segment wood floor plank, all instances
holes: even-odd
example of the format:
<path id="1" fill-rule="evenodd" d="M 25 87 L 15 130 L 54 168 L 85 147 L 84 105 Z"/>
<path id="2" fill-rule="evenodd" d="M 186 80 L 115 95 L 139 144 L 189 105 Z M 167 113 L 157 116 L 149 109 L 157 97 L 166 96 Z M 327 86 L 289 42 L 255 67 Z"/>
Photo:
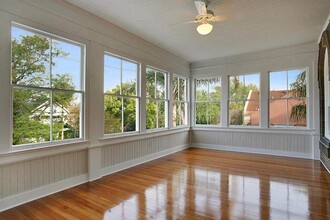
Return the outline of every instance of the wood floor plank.
<path id="1" fill-rule="evenodd" d="M 124 219 L 282 219 L 330 219 L 330 175 L 319 162 L 310 160 L 271 156 L 219 151 L 192 148 L 141 165 L 106 176 L 98 180 L 77 186 L 0 213 L 0 219 Z"/>

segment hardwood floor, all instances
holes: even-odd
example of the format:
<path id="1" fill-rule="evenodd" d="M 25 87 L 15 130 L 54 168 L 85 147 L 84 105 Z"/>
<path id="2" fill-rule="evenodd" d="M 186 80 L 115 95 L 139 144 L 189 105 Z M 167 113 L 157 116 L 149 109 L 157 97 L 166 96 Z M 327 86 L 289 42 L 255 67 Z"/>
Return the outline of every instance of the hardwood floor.
<path id="1" fill-rule="evenodd" d="M 330 175 L 317 161 L 278 157 L 198 149 L 190 149 L 104 177 L 98 180 L 75 187 L 37 200 L 0 213 L 0 219 L 118 219 L 277 219 L 330 219 Z"/>

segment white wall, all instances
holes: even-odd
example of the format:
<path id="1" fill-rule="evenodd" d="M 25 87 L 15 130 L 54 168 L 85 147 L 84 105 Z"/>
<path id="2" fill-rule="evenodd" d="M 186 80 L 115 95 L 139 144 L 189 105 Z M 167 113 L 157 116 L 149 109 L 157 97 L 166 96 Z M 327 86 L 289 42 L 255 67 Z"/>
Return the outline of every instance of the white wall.
<path id="1" fill-rule="evenodd" d="M 190 77 L 189 63 L 184 60 L 169 53 L 115 26 L 70 5 L 60 0 L 1 0 L 0 9 L 0 72 L 1 76 L 0 85 L 0 193 L 0 211 L 37 198 L 81 183 L 99 178 L 104 175 L 189 147 L 189 128 L 169 129 L 164 131 L 152 132 L 145 132 L 137 135 L 112 138 L 103 136 L 103 56 L 105 51 L 135 60 L 142 64 L 142 77 L 147 64 L 166 71 Z M 24 149 L 11 147 L 11 98 L 10 79 L 11 35 L 11 22 L 16 22 L 85 44 L 87 59 L 85 105 L 85 140 L 75 143 L 70 143 L 51 145 L 41 148 Z M 142 117 L 140 123 L 144 123 L 146 117 Z M 146 101 L 141 98 L 141 106 Z M 145 112 L 143 106 L 140 111 Z M 142 86 L 144 82 L 142 78 Z"/>
<path id="2" fill-rule="evenodd" d="M 206 128 L 202 126 L 194 126 L 191 133 L 192 137 L 192 146 L 216 149 L 266 154 L 315 159 L 319 159 L 318 138 L 319 140 L 319 110 L 318 95 L 317 72 L 317 65 L 318 47 L 316 43 L 311 43 L 303 45 L 248 54 L 205 61 L 196 62 L 191 64 L 192 72 L 191 83 L 194 88 L 194 79 L 203 77 L 214 76 L 221 76 L 223 90 L 222 97 L 221 112 L 222 127 L 218 126 L 210 128 Z M 278 129 L 268 127 L 268 75 L 269 71 L 274 71 L 304 68 L 308 70 L 308 113 L 307 129 Z M 260 87 L 261 94 L 260 101 L 260 127 L 256 128 L 243 127 L 235 128 L 228 126 L 228 75 L 245 74 L 247 73 L 260 73 L 261 84 Z M 192 100 L 192 120 L 194 117 L 194 104 Z"/>

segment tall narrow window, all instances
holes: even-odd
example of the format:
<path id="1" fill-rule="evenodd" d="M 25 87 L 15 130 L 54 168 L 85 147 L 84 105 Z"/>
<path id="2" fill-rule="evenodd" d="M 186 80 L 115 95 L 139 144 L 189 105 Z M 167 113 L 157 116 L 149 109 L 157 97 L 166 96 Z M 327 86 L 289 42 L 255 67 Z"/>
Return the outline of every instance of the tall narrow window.
<path id="1" fill-rule="evenodd" d="M 306 87 L 307 80 L 306 78 L 307 70 L 302 69 L 300 70 L 294 70 L 274 72 L 270 72 L 269 79 L 269 86 L 270 90 L 269 95 L 269 120 L 270 126 L 281 127 L 281 126 L 292 127 L 306 127 L 307 107 L 307 100 L 306 95 L 307 85 Z"/>
<path id="2" fill-rule="evenodd" d="M 104 134 L 112 134 L 128 132 L 133 132 L 138 130 L 138 109 L 139 97 L 138 93 L 139 77 L 139 67 L 138 63 L 128 60 L 107 54 L 105 54 L 104 57 Z"/>
<path id="3" fill-rule="evenodd" d="M 220 118 L 221 106 L 220 108 L 221 100 L 221 82 L 220 78 L 215 78 L 211 79 L 197 79 L 195 82 L 195 101 L 196 107 L 195 111 L 196 119 L 196 125 L 220 125 Z"/>
<path id="4" fill-rule="evenodd" d="M 167 117 L 168 111 L 168 100 L 167 93 L 168 89 L 167 78 L 167 73 L 151 68 L 147 68 L 146 73 L 146 129 L 152 129 L 163 128 L 168 127 L 168 121 Z"/>
<path id="5" fill-rule="evenodd" d="M 12 142 L 14 146 L 28 144 L 57 141 L 83 138 L 83 114 L 84 84 L 85 46 L 80 44 L 33 29 L 14 24 L 11 31 L 12 37 L 12 89 L 13 111 L 13 129 L 12 133 L 13 137 Z"/>
<path id="6" fill-rule="evenodd" d="M 248 75 L 229 76 L 229 124 L 230 125 L 257 126 L 259 126 L 259 101 L 260 85 L 259 74 L 250 74 Z"/>
<path id="7" fill-rule="evenodd" d="M 173 89 L 172 94 L 174 102 L 173 103 L 173 126 L 180 126 L 187 125 L 187 111 L 188 107 L 187 90 L 187 79 L 179 76 L 173 76 L 173 82 L 172 80 L 173 85 Z"/>

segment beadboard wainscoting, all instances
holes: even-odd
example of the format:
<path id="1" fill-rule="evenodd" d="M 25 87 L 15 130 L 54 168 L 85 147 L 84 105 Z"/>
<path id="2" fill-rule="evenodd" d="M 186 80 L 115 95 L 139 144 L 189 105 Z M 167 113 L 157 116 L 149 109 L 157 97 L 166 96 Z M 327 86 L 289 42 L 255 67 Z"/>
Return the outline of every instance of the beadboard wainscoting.
<path id="1" fill-rule="evenodd" d="M 214 149 L 240 152 L 264 154 L 282 156 L 302 158 L 314 159 L 313 136 L 311 132 L 305 131 L 298 132 L 282 131 L 275 131 L 267 130 L 267 132 L 257 129 L 249 131 L 246 128 L 244 131 L 237 129 L 236 130 L 232 129 L 223 130 L 217 129 L 212 130 L 210 129 L 200 129 L 196 128 L 191 131 L 191 147 Z"/>
<path id="2" fill-rule="evenodd" d="M 189 134 L 189 130 L 185 130 L 183 131 L 179 131 L 175 133 L 157 136 L 135 140 L 127 142 L 112 144 L 102 147 L 102 175 L 110 174 L 151 160 L 185 149 L 189 147 L 190 139 Z"/>
<path id="3" fill-rule="evenodd" d="M 0 211 L 22 204 L 27 202 L 71 187 L 87 181 L 88 159 L 88 151 L 85 150 L 65 153 L 13 163 L 2 165 L 0 167 Z"/>

